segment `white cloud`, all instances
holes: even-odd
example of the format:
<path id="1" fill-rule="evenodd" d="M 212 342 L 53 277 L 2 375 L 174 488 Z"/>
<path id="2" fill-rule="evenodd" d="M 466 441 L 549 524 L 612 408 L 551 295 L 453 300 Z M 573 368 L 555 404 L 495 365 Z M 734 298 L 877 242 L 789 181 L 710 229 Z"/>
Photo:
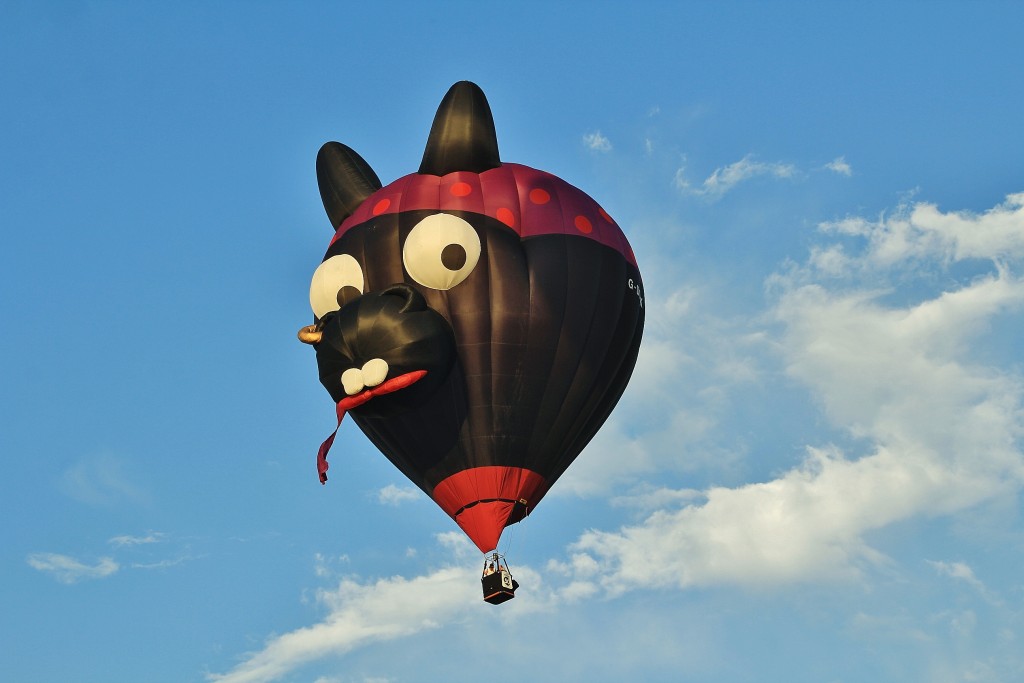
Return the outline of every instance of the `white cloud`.
<path id="1" fill-rule="evenodd" d="M 329 614 L 320 623 L 272 638 L 263 649 L 247 656 L 244 661 L 226 674 L 209 674 L 208 680 L 224 683 L 255 683 L 275 680 L 301 666 L 328 656 L 342 654 L 371 643 L 391 640 L 438 628 L 457 619 L 480 600 L 478 574 L 473 570 L 458 568 L 445 568 L 427 575 L 413 578 L 394 577 L 363 584 L 348 579 L 342 580 L 336 590 L 319 591 L 318 602 L 327 608 Z"/>
<path id="2" fill-rule="evenodd" d="M 392 506 L 398 506 L 404 503 L 420 499 L 423 495 L 419 489 L 414 487 L 400 487 L 393 484 L 389 484 L 377 492 L 377 499 L 379 503 Z"/>
<path id="3" fill-rule="evenodd" d="M 1024 303 L 1024 282 L 996 274 L 908 307 L 886 307 L 877 300 L 882 294 L 863 291 L 835 294 L 816 284 L 803 285 L 784 294 L 776 309 L 777 319 L 787 326 L 785 345 L 789 373 L 816 392 L 834 423 L 857 435 L 904 443 L 915 443 L 945 452 L 955 436 L 964 448 L 994 438 L 996 425 L 1004 436 L 1016 429 L 1016 409 L 1020 388 L 1012 378 L 961 360 L 958 356 L 966 352 L 968 341 L 983 331 L 987 320 Z"/>
<path id="4" fill-rule="evenodd" d="M 28 556 L 27 561 L 29 565 L 36 569 L 52 575 L 59 581 L 70 584 L 83 580 L 105 578 L 125 568 L 149 570 L 163 569 L 181 564 L 193 558 L 186 555 L 179 555 L 173 558 L 155 559 L 148 561 L 120 561 L 111 557 L 102 557 L 94 564 L 88 564 L 70 556 L 54 553 L 35 553 Z M 162 542 L 165 538 L 165 534 L 158 532 L 151 532 L 145 536 L 135 536 L 125 535 L 112 537 L 107 543 L 129 554 L 136 551 L 138 546 L 148 545 Z"/>
<path id="5" fill-rule="evenodd" d="M 984 584 L 978 580 L 970 566 L 962 562 L 953 562 L 929 561 L 929 564 L 933 566 L 939 574 L 962 581 L 970 586 L 984 592 Z"/>
<path id="6" fill-rule="evenodd" d="M 599 152 L 610 152 L 612 149 L 612 145 L 609 139 L 603 135 L 598 131 L 583 135 L 583 142 L 588 149 Z"/>
<path id="7" fill-rule="evenodd" d="M 704 498 L 703 492 L 695 489 L 685 489 L 679 490 L 662 487 L 656 488 L 646 486 L 632 491 L 626 495 L 613 497 L 610 502 L 612 506 L 630 508 L 649 512 L 653 511 L 679 507 L 682 503 L 690 503 L 695 500 Z"/>
<path id="8" fill-rule="evenodd" d="M 727 166 L 718 168 L 697 187 L 693 186 L 686 177 L 685 166 L 680 167 L 675 174 L 673 183 L 676 188 L 684 193 L 707 197 L 712 200 L 719 199 L 741 183 L 757 177 L 765 176 L 780 179 L 786 179 L 795 176 L 797 171 L 795 166 L 779 162 L 756 162 L 750 154 L 742 159 Z"/>
<path id="9" fill-rule="evenodd" d="M 721 584 L 758 585 L 861 577 L 866 569 L 887 560 L 864 540 L 866 533 L 913 517 L 951 515 L 993 498 L 1016 493 L 1024 484 L 1024 460 L 1018 442 L 1024 431 L 1023 383 L 1010 372 L 980 364 L 971 354 L 971 343 L 993 318 L 1018 312 L 1024 301 L 1024 281 L 1011 275 L 1005 263 L 984 277 L 904 306 L 886 305 L 872 278 L 831 288 L 802 269 L 772 280 L 778 294 L 770 315 L 783 329 L 775 342 L 788 374 L 809 390 L 835 428 L 863 441 L 863 453 L 849 454 L 832 445 L 808 445 L 805 461 L 774 479 L 735 487 L 713 487 L 704 492 L 705 501 L 685 504 L 692 493 L 680 491 L 676 503 L 618 531 L 589 531 L 571 549 L 590 557 L 600 568 L 596 582 L 612 595 L 640 587 L 684 587 Z M 910 219 L 896 218 L 874 225 L 849 221 L 842 231 L 875 236 L 863 255 L 844 255 L 863 272 L 869 262 L 873 271 L 908 255 L 942 261 L 965 254 L 996 259 L 1015 252 L 1014 239 L 1024 234 L 1022 195 L 1013 195 L 1007 203 L 981 215 L 939 213 L 924 203 L 906 210 Z M 904 238 L 881 250 L 893 230 L 902 230 Z M 653 441 L 646 435 L 635 445 L 639 452 L 650 450 Z"/>
<path id="10" fill-rule="evenodd" d="M 133 569 L 144 569 L 148 570 L 159 569 L 163 569 L 179 565 L 193 558 L 187 556 L 179 556 L 179 557 L 155 561 L 153 562 L 134 562 L 129 566 Z"/>
<path id="11" fill-rule="evenodd" d="M 395 683 L 395 680 L 387 677 L 369 676 L 365 676 L 361 677 L 344 679 L 336 676 L 319 676 L 313 683 Z"/>
<path id="12" fill-rule="evenodd" d="M 825 165 L 825 168 L 841 175 L 848 177 L 852 176 L 852 168 L 848 162 L 847 163 L 844 156 L 840 156 Z"/>
<path id="13" fill-rule="evenodd" d="M 640 525 L 626 527 L 616 532 L 592 531 L 585 533 L 571 550 L 594 558 L 600 566 L 600 584 L 613 595 L 637 588 L 670 587 L 682 588 L 722 584 L 759 585 L 797 581 L 841 578 L 855 575 L 857 566 L 879 559 L 856 538 L 859 530 L 887 519 L 861 520 L 863 508 L 843 502 L 847 476 L 868 477 L 833 452 L 813 451 L 804 466 L 777 480 L 735 488 L 718 487 L 707 490 L 705 503 L 656 512 Z M 894 490 L 878 491 L 878 500 Z"/>
<path id="14" fill-rule="evenodd" d="M 150 532 L 143 536 L 122 535 L 113 537 L 108 540 L 109 544 L 119 547 L 151 544 L 162 542 L 165 538 L 166 534 L 159 532 Z"/>
<path id="15" fill-rule="evenodd" d="M 333 555 L 329 556 L 322 553 L 314 553 L 314 573 L 317 577 L 324 578 L 338 575 L 334 568 L 339 565 L 346 565 L 350 564 L 350 558 L 344 554 L 335 556 Z"/>
<path id="16" fill-rule="evenodd" d="M 99 505 L 110 505 L 122 502 L 139 503 L 147 502 L 149 498 L 148 493 L 133 481 L 123 460 L 110 455 L 101 455 L 82 459 L 63 473 L 59 484 L 61 489 L 69 496 L 81 502 Z"/>
<path id="17" fill-rule="evenodd" d="M 316 599 L 326 613 L 316 624 L 270 638 L 260 650 L 245 655 L 242 662 L 224 674 L 208 674 L 206 679 L 223 683 L 266 683 L 283 679 L 301 667 L 327 658 L 336 657 L 373 644 L 411 637 L 444 628 L 448 632 L 461 626 L 476 634 L 488 632 L 495 627 L 493 606 L 483 604 L 480 588 L 480 568 L 474 560 L 471 566 L 446 567 L 412 578 L 396 576 L 362 582 L 351 578 L 343 578 L 334 589 L 317 591 Z M 514 569 L 518 581 L 531 588 L 501 606 L 502 628 L 532 614 L 550 610 L 553 605 L 566 602 L 573 592 L 579 593 L 578 586 L 570 586 L 558 593 L 545 586 L 542 576 L 528 567 L 521 566 Z"/>
<path id="18" fill-rule="evenodd" d="M 715 196 L 722 196 L 738 184 L 742 182 L 758 176 L 769 176 L 780 179 L 791 178 L 795 173 L 795 167 L 791 165 L 777 162 L 769 163 L 753 161 L 749 155 L 739 161 L 723 168 L 716 169 L 703 183 L 703 193 Z"/>
<path id="19" fill-rule="evenodd" d="M 684 166 L 679 167 L 676 171 L 673 178 L 673 186 L 679 191 L 685 193 L 692 193 L 691 185 L 687 177 L 686 167 Z"/>
<path id="20" fill-rule="evenodd" d="M 478 556 L 479 550 L 473 545 L 465 534 L 461 532 L 450 531 L 436 534 L 435 537 L 439 544 L 450 551 L 455 558 L 462 559 L 472 556 Z"/>
<path id="21" fill-rule="evenodd" d="M 600 566 L 600 585 L 614 596 L 638 588 L 682 588 L 717 585 L 765 586 L 775 584 L 860 578 L 864 569 L 886 563 L 883 556 L 864 542 L 864 533 L 915 515 L 952 513 L 1000 492 L 1001 481 L 945 466 L 923 454 L 918 455 L 882 450 L 858 460 L 848 460 L 837 449 L 811 449 L 805 463 L 775 480 L 734 488 L 718 487 L 707 490 L 705 503 L 656 512 L 641 524 L 622 528 L 617 532 L 589 531 L 570 550 L 593 558 Z"/>
<path id="22" fill-rule="evenodd" d="M 943 213 L 935 204 L 923 202 L 901 206 L 892 216 L 883 216 L 875 221 L 854 217 L 822 224 L 819 228 L 826 233 L 864 237 L 867 241 L 866 265 L 877 267 L 889 267 L 904 261 L 929 259 L 944 263 L 969 259 L 987 259 L 998 261 L 1024 258 L 1024 192 L 1008 195 L 1004 202 L 980 214 L 963 211 Z"/>
<path id="23" fill-rule="evenodd" d="M 71 584 L 84 580 L 105 578 L 117 572 L 120 568 L 117 562 L 108 557 L 102 557 L 94 564 L 87 564 L 70 556 L 53 553 L 35 553 L 28 556 L 27 561 L 30 566 L 38 570 L 51 575 L 62 583 Z"/>
<path id="24" fill-rule="evenodd" d="M 975 574 L 972 568 L 964 562 L 946 562 L 929 560 L 928 563 L 941 575 L 962 582 L 973 590 L 986 601 L 993 605 L 1000 606 L 1002 603 Z"/>
<path id="25" fill-rule="evenodd" d="M 831 245 L 824 247 L 812 246 L 808 262 L 819 274 L 831 277 L 839 277 L 846 273 L 851 267 L 851 260 L 841 245 Z"/>

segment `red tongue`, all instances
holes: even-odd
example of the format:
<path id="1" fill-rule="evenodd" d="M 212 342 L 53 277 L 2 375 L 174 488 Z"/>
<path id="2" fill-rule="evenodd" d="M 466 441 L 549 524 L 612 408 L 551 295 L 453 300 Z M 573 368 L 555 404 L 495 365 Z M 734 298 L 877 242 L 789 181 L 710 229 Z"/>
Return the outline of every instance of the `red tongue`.
<path id="1" fill-rule="evenodd" d="M 335 439 L 338 430 L 347 410 L 343 406 L 344 401 L 337 403 L 337 426 L 335 430 L 320 446 L 317 457 L 317 467 L 319 475 L 319 479 L 322 484 L 325 484 L 327 480 L 327 471 L 329 467 L 327 460 L 327 455 Z"/>
<path id="2" fill-rule="evenodd" d="M 359 406 L 374 397 L 394 392 L 407 387 L 420 379 L 428 373 L 424 369 L 404 374 L 386 381 L 381 384 L 353 396 L 348 396 L 336 404 L 337 426 L 335 430 L 320 446 L 317 457 L 317 466 L 320 482 L 325 485 L 327 479 L 327 471 L 329 467 L 327 460 L 327 454 L 332 446 L 338 430 L 347 411 Z"/>

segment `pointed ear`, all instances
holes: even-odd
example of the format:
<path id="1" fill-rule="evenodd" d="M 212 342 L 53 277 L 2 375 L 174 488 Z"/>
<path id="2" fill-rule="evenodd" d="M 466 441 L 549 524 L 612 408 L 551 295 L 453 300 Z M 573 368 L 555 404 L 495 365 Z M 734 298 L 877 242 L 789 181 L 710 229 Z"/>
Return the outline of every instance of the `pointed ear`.
<path id="1" fill-rule="evenodd" d="M 316 173 L 319 187 L 324 206 L 333 227 L 337 229 L 346 218 L 371 194 L 383 186 L 372 169 L 355 151 L 338 142 L 326 142 L 319 151 L 316 160 Z"/>
<path id="2" fill-rule="evenodd" d="M 488 103 L 481 89 L 474 83 L 463 81 L 452 86 L 442 101 L 435 116 L 419 171 L 420 174 L 444 175 L 454 171 L 469 171 L 479 173 L 501 165 L 493 119 Z"/>

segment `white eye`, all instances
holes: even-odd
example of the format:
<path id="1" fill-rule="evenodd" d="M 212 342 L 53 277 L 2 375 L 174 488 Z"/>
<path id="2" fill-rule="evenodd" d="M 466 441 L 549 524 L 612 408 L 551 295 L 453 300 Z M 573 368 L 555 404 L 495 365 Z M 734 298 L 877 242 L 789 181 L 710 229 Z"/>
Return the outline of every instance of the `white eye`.
<path id="1" fill-rule="evenodd" d="M 466 279 L 479 261 L 481 246 L 479 236 L 469 223 L 455 215 L 440 213 L 425 218 L 414 227 L 406 239 L 403 249 L 403 262 L 408 273 L 417 282 L 432 289 L 445 290 L 451 289 Z"/>
<path id="2" fill-rule="evenodd" d="M 337 310 L 345 303 L 363 292 L 363 274 L 358 262 L 348 254 L 333 256 L 320 264 L 314 273 L 310 288 L 310 304 L 316 317 L 320 318 L 329 312 Z"/>

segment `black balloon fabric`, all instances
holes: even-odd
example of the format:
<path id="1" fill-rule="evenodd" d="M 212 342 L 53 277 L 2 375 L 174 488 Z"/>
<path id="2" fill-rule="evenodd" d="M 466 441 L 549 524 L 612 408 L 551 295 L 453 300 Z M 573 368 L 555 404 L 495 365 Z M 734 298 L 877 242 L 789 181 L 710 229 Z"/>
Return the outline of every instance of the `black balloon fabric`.
<path id="1" fill-rule="evenodd" d="M 503 528 L 531 511 L 603 425 L 627 385 L 638 355 L 644 320 L 642 280 L 632 251 L 621 229 L 593 199 L 556 176 L 524 166 L 501 162 L 489 106 L 477 85 L 463 81 L 453 86 L 438 109 L 419 171 L 383 187 L 367 162 L 341 143 L 326 143 L 317 158 L 317 175 L 324 204 L 336 234 L 313 278 L 310 295 L 320 379 L 338 406 L 339 421 L 347 411 L 370 440 L 406 476 L 450 514 L 484 553 L 495 548 Z M 326 444 L 321 450 L 321 476 L 326 470 Z"/>

